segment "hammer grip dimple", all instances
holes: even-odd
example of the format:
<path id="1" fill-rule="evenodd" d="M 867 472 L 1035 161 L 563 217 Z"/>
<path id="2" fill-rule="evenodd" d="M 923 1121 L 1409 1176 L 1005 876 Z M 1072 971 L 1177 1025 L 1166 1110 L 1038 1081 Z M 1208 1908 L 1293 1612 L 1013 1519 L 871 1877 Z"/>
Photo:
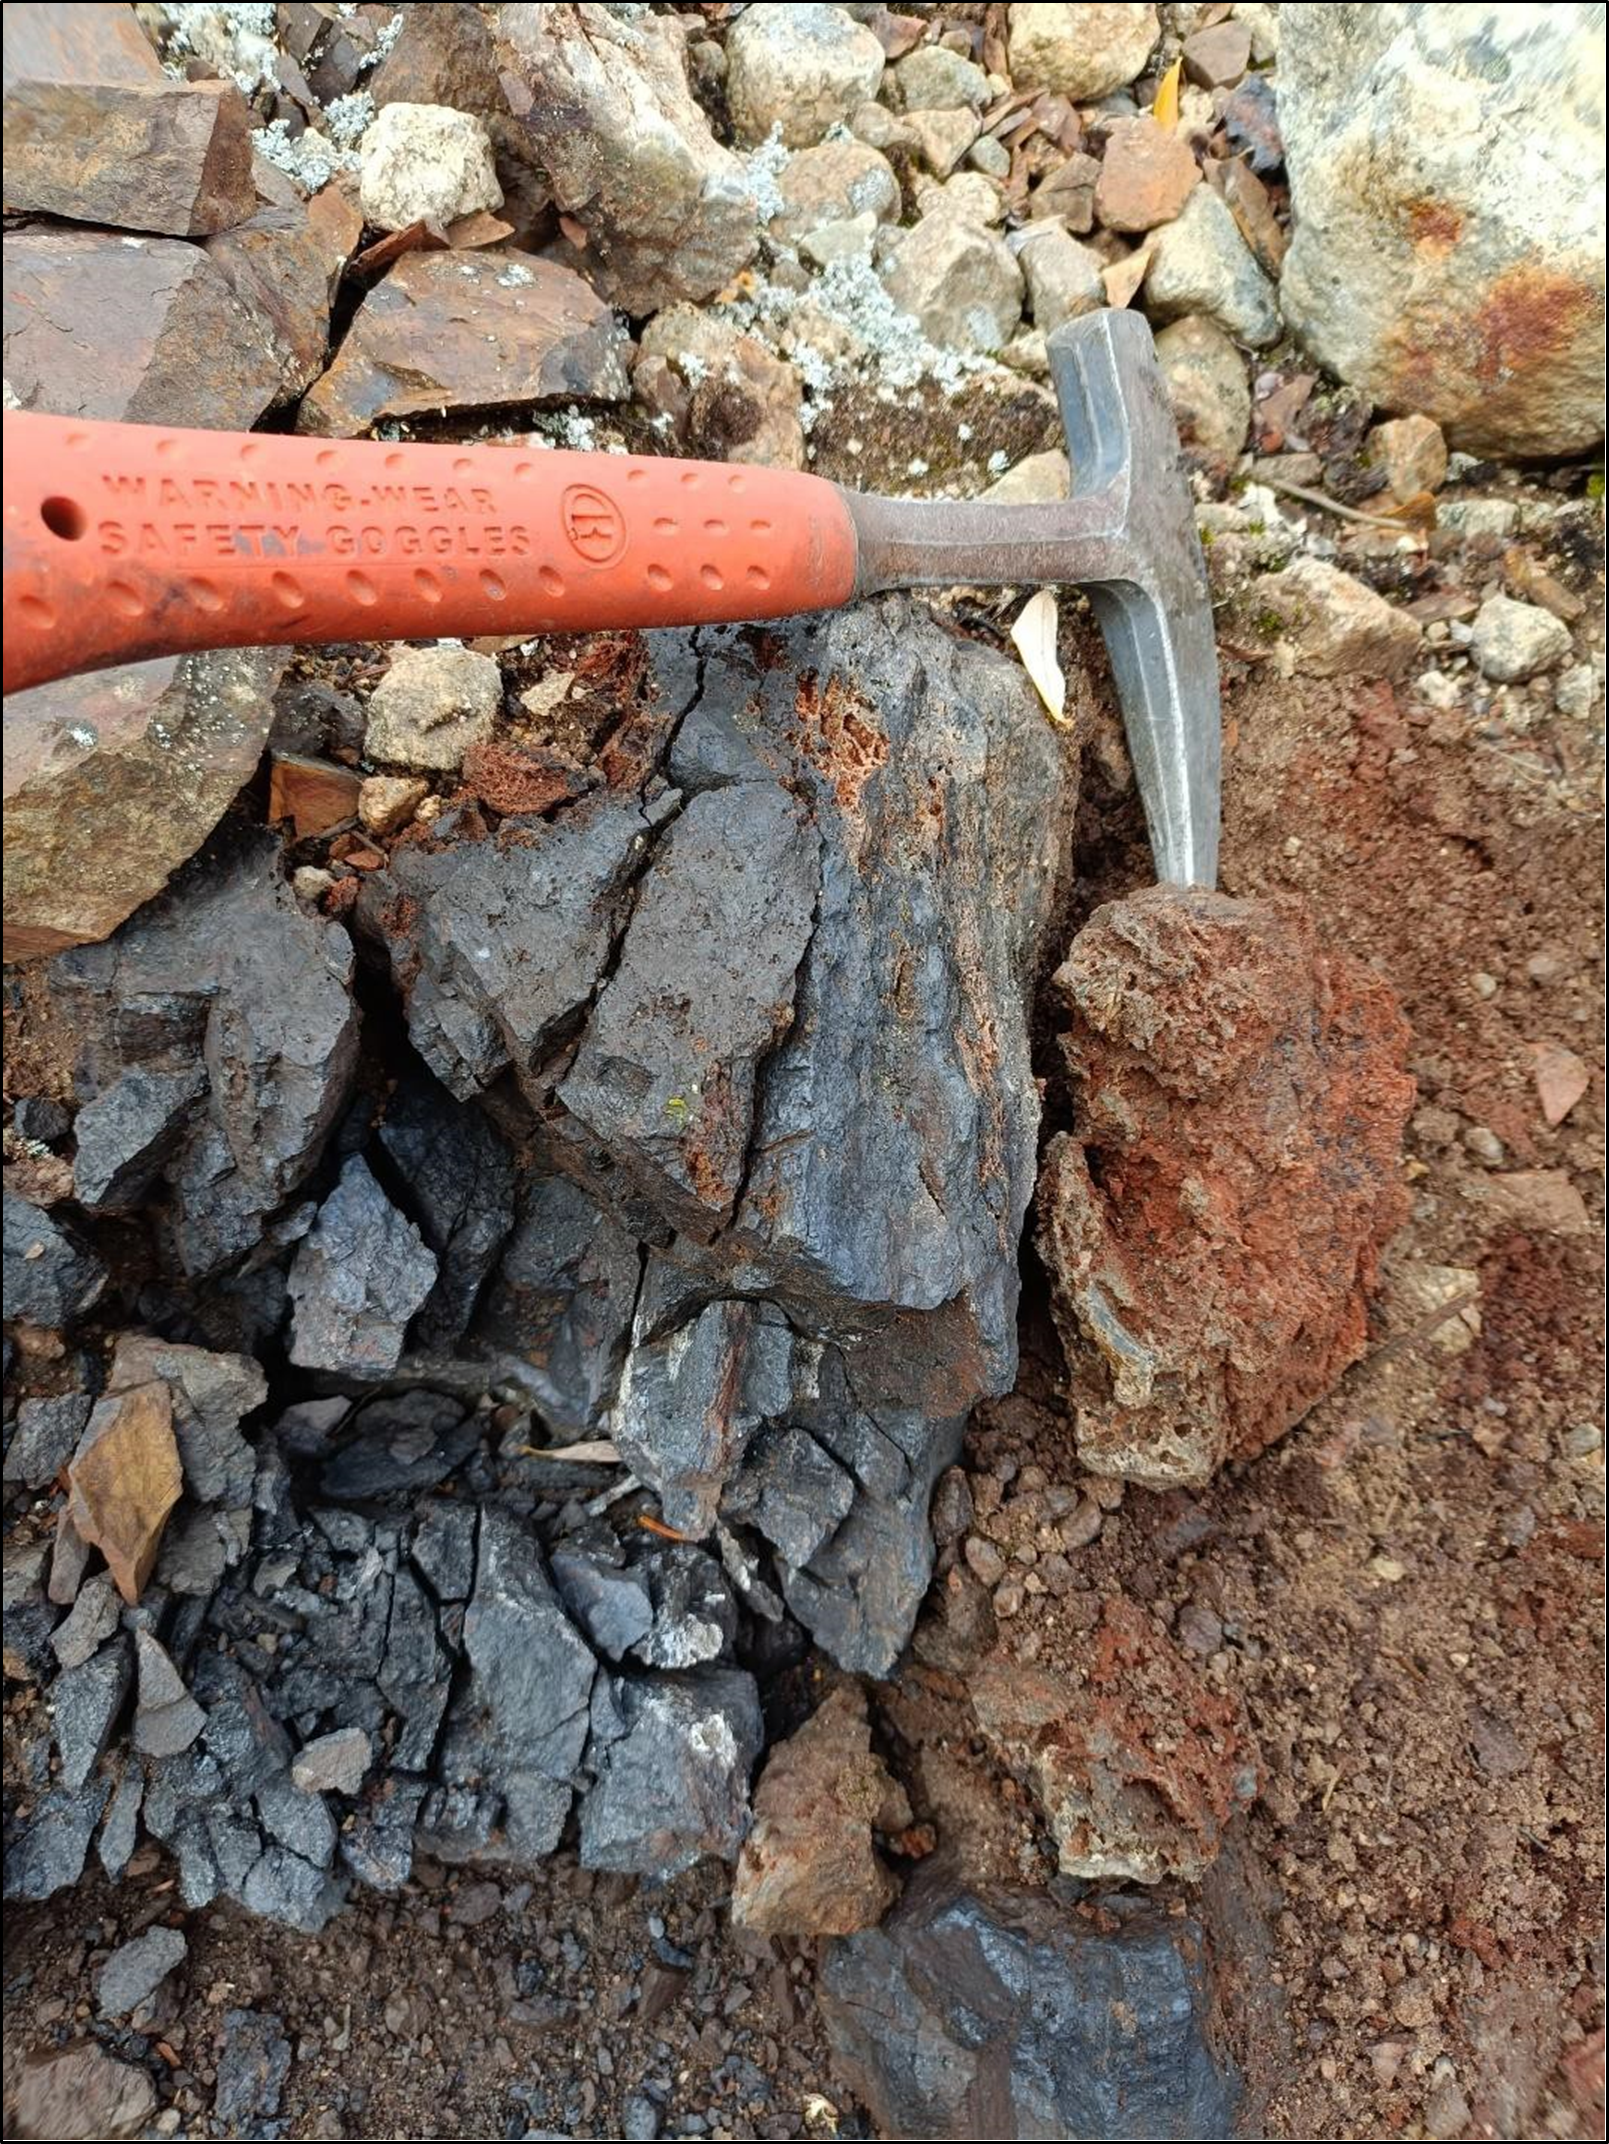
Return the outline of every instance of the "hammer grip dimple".
<path id="1" fill-rule="evenodd" d="M 749 620 L 838 607 L 854 592 L 857 538 L 843 496 L 833 484 L 797 471 L 482 444 L 440 447 L 209 432 L 8 412 L 4 419 L 4 690 L 132 659 L 228 646 L 581 631 Z"/>

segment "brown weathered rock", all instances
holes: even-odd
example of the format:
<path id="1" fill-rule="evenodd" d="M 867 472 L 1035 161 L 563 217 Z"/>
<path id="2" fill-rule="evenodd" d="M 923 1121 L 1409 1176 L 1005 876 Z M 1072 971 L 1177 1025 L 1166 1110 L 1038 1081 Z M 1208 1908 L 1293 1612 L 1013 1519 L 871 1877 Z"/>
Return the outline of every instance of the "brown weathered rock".
<path id="1" fill-rule="evenodd" d="M 1249 622 L 1253 637 L 1284 640 L 1291 649 L 1296 670 L 1318 677 L 1402 677 L 1413 664 L 1421 646 L 1421 630 L 1416 620 L 1361 582 L 1319 558 L 1301 557 L 1280 573 L 1259 578 L 1248 600 L 1253 614 Z"/>
<path id="2" fill-rule="evenodd" d="M 1242 21 L 1231 19 L 1194 32 L 1185 39 L 1182 51 L 1184 71 L 1189 80 L 1205 88 L 1227 87 L 1237 83 L 1247 71 L 1251 60 L 1252 38 L 1250 28 Z"/>
<path id="3" fill-rule="evenodd" d="M 481 8 L 451 0 L 436 0 L 436 4 L 406 6 L 401 12 L 401 29 L 367 84 L 377 109 L 395 102 L 447 106 L 484 116 L 505 110 L 505 99 L 499 82 L 491 25 Z"/>
<path id="4" fill-rule="evenodd" d="M 166 78 L 156 52 L 140 28 L 132 7 L 123 0 L 14 0 L 5 11 L 3 76 L 7 91 L 16 82 L 112 83 L 161 84 Z"/>
<path id="5" fill-rule="evenodd" d="M 300 395 L 322 371 L 328 355 L 331 300 L 343 267 L 360 240 L 364 221 L 355 203 L 333 182 L 306 203 L 292 182 L 260 158 L 256 166 L 259 194 L 266 197 L 245 223 L 206 241 L 205 251 L 247 309 L 263 323 L 280 362 L 279 402 Z"/>
<path id="6" fill-rule="evenodd" d="M 233 650 L 124 666 L 16 693 L 7 700 L 4 790 L 4 943 L 11 960 L 105 938 L 136 908 L 159 893 L 172 872 L 199 847 L 257 765 L 272 719 L 272 696 L 284 659 L 271 650 Z"/>
<path id="7" fill-rule="evenodd" d="M 157 2112 L 156 2090 L 142 2069 L 113 2057 L 92 2040 L 77 2040 L 62 2048 L 44 2047 L 34 2050 L 7 2085 L 7 2134 L 23 2139 L 53 2139 L 76 2144 L 76 2140 L 137 2138 Z"/>
<path id="8" fill-rule="evenodd" d="M 4 368 L 6 381 L 21 407 L 59 414 L 216 429 L 249 428 L 280 392 L 282 358 L 263 322 L 243 304 L 204 250 L 181 240 L 55 229 L 9 232 L 4 239 Z"/>
<path id="9" fill-rule="evenodd" d="M 794 367 L 727 323 L 691 306 L 676 306 L 659 313 L 644 331 L 633 378 L 637 393 L 652 408 L 670 415 L 684 449 L 732 461 L 798 469 L 804 465 L 805 445 L 801 419 L 802 386 Z"/>
<path id="10" fill-rule="evenodd" d="M 1084 234 L 1093 229 L 1095 217 L 1095 196 L 1102 166 L 1095 158 L 1076 151 L 1049 173 L 1029 197 L 1026 211 L 1030 219 L 1049 217 L 1060 219 L 1071 233 Z"/>
<path id="11" fill-rule="evenodd" d="M 1371 506 L 1386 507 L 1407 502 L 1421 493 L 1438 491 L 1446 476 L 1448 461 L 1446 441 L 1438 424 L 1421 414 L 1384 421 L 1372 429 L 1366 442 L 1365 457 L 1370 466 L 1381 469 L 1387 479 L 1384 491 L 1371 500 Z"/>
<path id="12" fill-rule="evenodd" d="M 601 293 L 633 314 L 647 314 L 679 299 L 702 300 L 723 287 L 751 258 L 757 242 L 757 207 L 741 164 L 714 136 L 687 83 L 682 39 L 669 19 L 648 14 L 633 22 L 602 6 L 522 5 L 503 6 L 500 15 L 504 79 L 526 155 L 547 182 L 558 207 L 586 227 L 588 273 Z"/>
<path id="13" fill-rule="evenodd" d="M 112 1577 L 125 1601 L 135 1605 L 155 1564 L 167 1516 L 182 1492 L 182 1469 L 174 1430 L 171 1392 L 166 1382 L 154 1381 L 100 1401 L 93 1411 L 69 1467 L 68 1516 L 81 1541 L 101 1549 Z"/>
<path id="14" fill-rule="evenodd" d="M 289 819 L 296 839 L 317 835 L 354 818 L 358 810 L 361 778 L 350 769 L 293 754 L 277 754 L 271 759 L 268 818 L 270 824 Z"/>
<path id="15" fill-rule="evenodd" d="M 297 429 L 332 436 L 357 436 L 382 417 L 446 408 L 485 408 L 567 397 L 615 401 L 627 393 L 623 336 L 611 311 L 575 273 L 549 261 L 492 248 L 476 252 L 415 252 L 401 258 L 364 301 L 333 364 L 303 400 Z"/>
<path id="16" fill-rule="evenodd" d="M 874 1850 L 873 1831 L 898 1832 L 912 1821 L 905 1795 L 871 1747 L 864 1697 L 855 1684 L 835 1688 L 799 1732 L 773 1748 L 753 1794 L 754 1822 L 742 1849 L 733 1886 L 732 1912 L 735 1924 L 766 1935 L 841 1936 L 875 1925 L 898 1893 L 898 1884 Z"/>
<path id="17" fill-rule="evenodd" d="M 1027 1778 L 1056 1841 L 1061 1872 L 1086 1878 L 1158 1882 L 1169 1876 L 1197 1882 L 1218 1853 L 1227 1823 L 1256 1795 L 1258 1775 L 1257 1749 L 1239 1698 L 1214 1690 L 1137 1603 L 1117 1595 L 1109 1599 L 1089 1647 L 1071 1672 L 1055 1675 L 1011 1656 L 996 1656 L 974 1671 L 969 1685 L 978 1726 L 998 1758 Z"/>
<path id="18" fill-rule="evenodd" d="M 409 821 L 428 792 L 428 783 L 420 777 L 376 776 L 363 781 L 358 791 L 357 808 L 360 822 L 370 834 L 383 835 L 394 831 Z"/>
<path id="19" fill-rule="evenodd" d="M 1201 175 L 1188 141 L 1180 134 L 1163 128 L 1153 117 L 1119 121 L 1111 128 L 1095 191 L 1095 213 L 1107 228 L 1126 233 L 1142 233 L 1176 218 Z"/>
<path id="20" fill-rule="evenodd" d="M 1367 1301 L 1382 1250 L 1405 1213 L 1399 1146 L 1414 1087 L 1404 1068 L 1407 1032 L 1385 982 L 1357 962 L 1321 951 L 1312 920 L 1299 906 L 1238 900 L 1197 889 L 1157 888 L 1096 910 L 1054 981 L 1075 1022 L 1064 1043 L 1079 1133 L 1052 1141 L 1038 1192 L 1038 1233 L 1070 1372 L 1080 1458 L 1089 1469 L 1154 1485 L 1203 1483 L 1226 1458 L 1254 1454 L 1289 1429 L 1364 1351 Z"/>
<path id="21" fill-rule="evenodd" d="M 190 238 L 226 230 L 252 216 L 257 206 L 252 177 L 252 119 L 245 101 L 233 84 L 218 82 L 181 83 L 165 79 L 156 84 L 19 81 L 7 88 L 4 101 L 5 196 L 8 209 Z"/>

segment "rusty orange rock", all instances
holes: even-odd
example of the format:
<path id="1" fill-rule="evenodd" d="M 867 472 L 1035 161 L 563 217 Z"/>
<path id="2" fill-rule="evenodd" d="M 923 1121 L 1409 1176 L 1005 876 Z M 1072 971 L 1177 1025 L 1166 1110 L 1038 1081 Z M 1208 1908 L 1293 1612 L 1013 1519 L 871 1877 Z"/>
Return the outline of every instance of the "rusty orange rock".
<path id="1" fill-rule="evenodd" d="M 1046 1816 L 1064 1874 L 1152 1883 L 1169 1876 L 1196 1882 L 1216 1857 L 1229 1821 L 1257 1792 L 1258 1754 L 1240 1699 L 1212 1687 L 1138 1604 L 1122 1596 L 1109 1599 L 1086 1656 L 1071 1673 L 1053 1673 L 1009 1655 L 995 1655 L 974 1674 L 971 1695 L 978 1726 L 997 1757 L 1025 1777 Z"/>
<path id="2" fill-rule="evenodd" d="M 1199 889 L 1155 888 L 1096 911 L 1054 981 L 1075 1019 L 1064 1041 L 1077 1131 L 1052 1141 L 1038 1192 L 1038 1231 L 1070 1374 L 1079 1456 L 1087 1468 L 1155 1486 L 1203 1483 L 1225 1459 L 1253 1455 L 1289 1429 L 1364 1351 L 1367 1300 L 1384 1246 L 1406 1215 L 1399 1147 L 1414 1088 L 1405 1068 L 1407 1030 L 1386 983 L 1359 963 L 1321 948 L 1312 919 L 1299 904 L 1241 900 Z"/>
<path id="3" fill-rule="evenodd" d="M 913 1817 L 904 1793 L 872 1749 L 863 1696 L 853 1683 L 834 1689 L 803 1727 L 772 1751 L 754 1794 L 754 1823 L 743 1848 L 733 1888 L 734 1923 L 762 1933 L 800 1936 L 847 1935 L 876 1924 L 898 1893 L 898 1885 L 874 1849 L 873 1832 L 901 1833 Z"/>

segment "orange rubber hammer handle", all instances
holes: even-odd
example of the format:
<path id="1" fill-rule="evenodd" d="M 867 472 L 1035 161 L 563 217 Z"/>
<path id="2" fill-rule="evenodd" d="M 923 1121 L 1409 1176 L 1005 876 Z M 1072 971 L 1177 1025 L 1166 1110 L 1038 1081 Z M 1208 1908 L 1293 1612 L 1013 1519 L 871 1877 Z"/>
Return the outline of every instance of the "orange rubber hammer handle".
<path id="1" fill-rule="evenodd" d="M 224 433 L 8 413 L 4 417 L 4 690 L 122 661 L 224 646 L 559 632 L 749 620 L 841 606 L 855 590 L 857 541 L 845 498 L 832 483 L 803 473 L 690 461 L 526 449 L 505 444 L 441 446 Z"/>

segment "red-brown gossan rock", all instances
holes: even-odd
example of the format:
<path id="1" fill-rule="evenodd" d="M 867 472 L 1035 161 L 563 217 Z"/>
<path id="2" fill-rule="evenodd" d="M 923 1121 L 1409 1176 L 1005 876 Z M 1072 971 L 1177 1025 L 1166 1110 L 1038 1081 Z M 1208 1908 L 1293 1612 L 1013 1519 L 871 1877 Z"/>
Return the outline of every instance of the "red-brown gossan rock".
<path id="1" fill-rule="evenodd" d="M 1298 903 L 1241 900 L 1204 890 L 1156 887 L 1096 911 L 1053 981 L 1075 1018 L 1064 1042 L 1077 1130 L 1051 1142 L 1037 1196 L 1038 1234 L 1068 1365 L 1080 1460 L 1090 1469 L 1154 1486 L 1203 1483 L 1226 1458 L 1252 1456 L 1293 1426 L 1364 1351 L 1367 1300 L 1384 1246 L 1406 1215 L 1399 1146 L 1414 1087 L 1404 1067 L 1408 1032 L 1387 984 L 1358 961 L 1321 949 L 1312 919 Z"/>
<path id="2" fill-rule="evenodd" d="M 1138 1604 L 1122 1596 L 1109 1599 L 1085 1656 L 1071 1673 L 1051 1673 L 1011 1656 L 994 1655 L 974 1673 L 972 1705 L 985 1740 L 999 1759 L 1025 1778 L 1044 1812 L 1064 1874 L 1155 1883 L 1169 1876 L 1197 1882 L 1218 1853 L 1227 1823 L 1257 1792 L 1258 1755 L 1240 1699 L 1212 1687 Z"/>
<path id="3" fill-rule="evenodd" d="M 743 1847 L 733 1888 L 734 1923 L 761 1933 L 801 1936 L 846 1935 L 876 1924 L 896 1896 L 899 1887 L 875 1850 L 872 1831 L 896 1832 L 911 1824 L 911 1812 L 904 1793 L 871 1747 L 863 1694 L 852 1682 L 835 1688 L 800 1730 L 773 1749 L 754 1793 L 754 1822 Z"/>

